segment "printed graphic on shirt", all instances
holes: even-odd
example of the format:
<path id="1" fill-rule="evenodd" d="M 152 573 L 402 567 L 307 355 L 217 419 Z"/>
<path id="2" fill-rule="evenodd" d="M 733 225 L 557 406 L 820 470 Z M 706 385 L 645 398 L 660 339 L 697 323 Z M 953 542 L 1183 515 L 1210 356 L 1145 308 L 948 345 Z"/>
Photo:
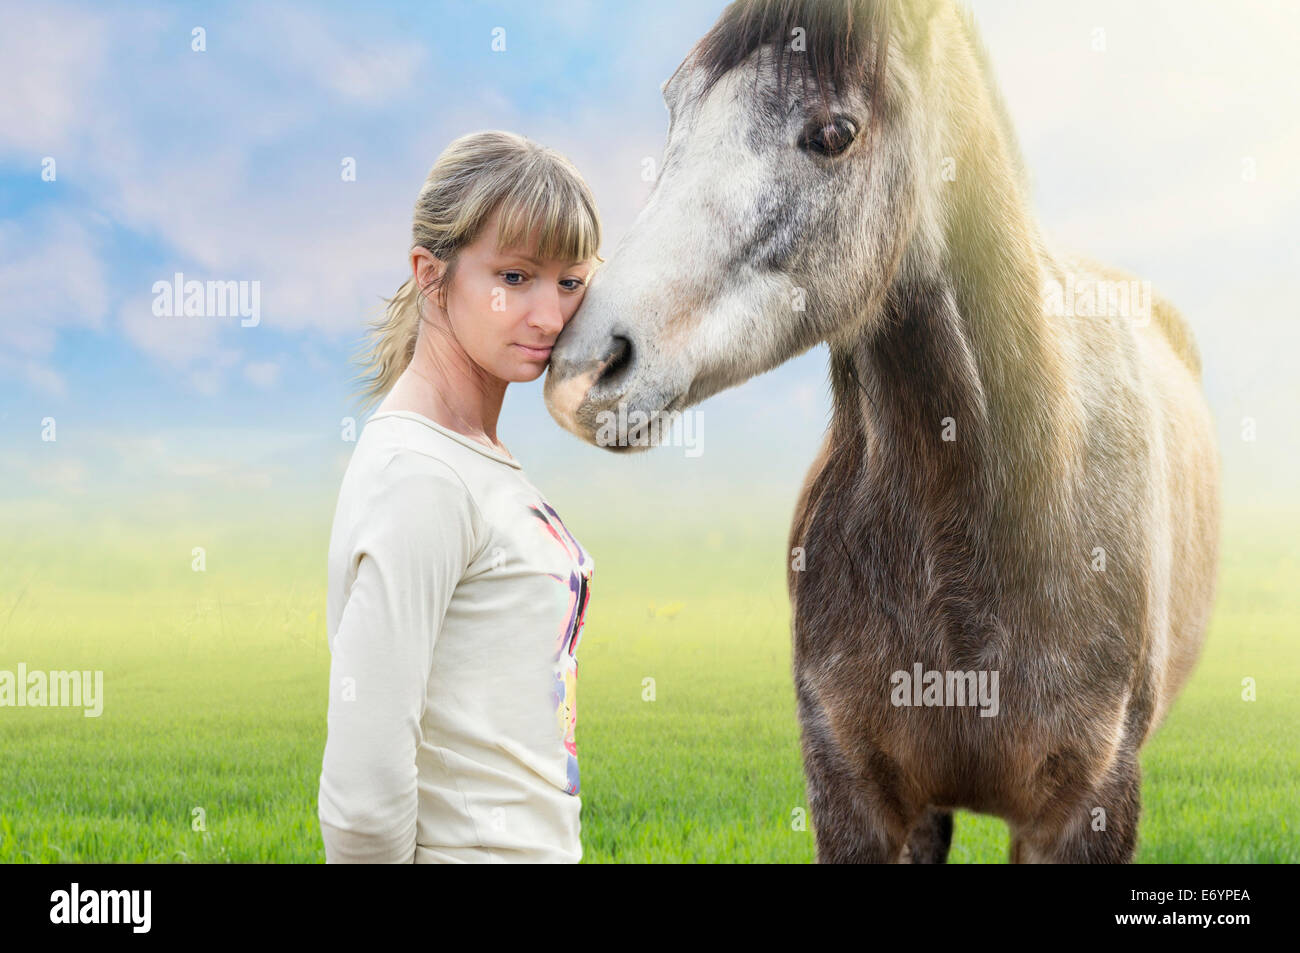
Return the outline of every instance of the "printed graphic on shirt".
<path id="1" fill-rule="evenodd" d="M 544 532 L 567 553 L 573 565 L 567 578 L 553 573 L 547 573 L 569 588 L 569 612 L 556 637 L 555 656 L 556 665 L 552 695 L 559 735 L 562 739 L 567 753 L 567 793 L 577 795 L 580 787 L 575 734 L 577 715 L 576 697 L 577 651 L 590 593 L 591 562 L 575 538 L 568 532 L 556 511 L 544 501 L 540 500 L 528 509 L 539 520 Z"/>

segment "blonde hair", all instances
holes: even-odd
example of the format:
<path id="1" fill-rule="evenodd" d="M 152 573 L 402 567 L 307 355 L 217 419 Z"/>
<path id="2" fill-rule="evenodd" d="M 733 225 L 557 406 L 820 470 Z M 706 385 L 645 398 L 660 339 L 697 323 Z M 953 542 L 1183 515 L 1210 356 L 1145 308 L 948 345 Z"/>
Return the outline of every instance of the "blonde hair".
<path id="1" fill-rule="evenodd" d="M 440 277 L 421 290 L 409 276 L 392 298 L 387 298 L 383 315 L 368 327 L 369 342 L 353 359 L 363 367 L 363 388 L 351 396 L 361 396 L 363 414 L 386 394 L 413 358 L 421 321 L 421 301 L 430 289 L 443 294 L 454 274 L 460 249 L 475 241 L 485 223 L 498 208 L 498 250 L 519 246 L 540 226 L 539 258 L 569 261 L 605 260 L 597 254 L 602 236 L 597 210 L 588 186 L 567 158 L 522 136 L 504 131 L 482 131 L 457 138 L 440 154 L 420 190 L 414 209 L 411 250 L 421 246 L 447 265 Z"/>

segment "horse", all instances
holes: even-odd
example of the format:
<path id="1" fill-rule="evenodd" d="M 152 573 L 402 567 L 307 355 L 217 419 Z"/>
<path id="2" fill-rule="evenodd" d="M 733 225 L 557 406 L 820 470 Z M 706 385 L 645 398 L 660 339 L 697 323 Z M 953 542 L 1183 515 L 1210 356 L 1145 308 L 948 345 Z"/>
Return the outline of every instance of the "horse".
<path id="1" fill-rule="evenodd" d="M 1195 668 L 1215 595 L 1219 522 L 1219 461 L 1194 338 L 1176 308 L 1127 273 L 1050 249 L 1032 212 L 1023 158 L 970 12 L 950 0 L 735 0 L 660 88 L 670 115 L 662 163 L 645 205 L 591 283 L 583 305 L 555 341 L 543 394 L 553 419 L 583 440 L 623 454 L 648 446 L 635 432 L 611 441 L 605 424 L 617 409 L 638 420 L 677 413 L 825 342 L 833 406 L 823 443 L 800 491 L 789 537 L 793 683 L 817 862 L 946 863 L 956 808 L 999 817 L 1009 825 L 1011 862 L 1132 862 L 1141 807 L 1138 752 Z"/>

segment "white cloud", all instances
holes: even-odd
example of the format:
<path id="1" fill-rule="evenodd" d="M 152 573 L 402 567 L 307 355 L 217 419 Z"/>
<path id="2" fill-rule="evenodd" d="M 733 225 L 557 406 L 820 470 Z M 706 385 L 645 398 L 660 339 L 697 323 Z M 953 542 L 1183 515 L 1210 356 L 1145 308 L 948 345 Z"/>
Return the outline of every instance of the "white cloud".
<path id="1" fill-rule="evenodd" d="M 410 209 L 419 181 L 388 177 L 375 159 L 361 161 L 362 183 L 341 183 L 337 163 L 317 134 L 299 139 L 295 131 L 306 120 L 324 120 L 335 105 L 353 103 L 372 108 L 410 90 L 427 49 L 397 32 L 382 41 L 358 35 L 358 23 L 305 8 L 249 6 L 224 16 L 219 30 L 209 24 L 208 53 L 188 52 L 188 31 L 167 12 L 105 20 L 67 5 L 0 13 L 0 53 L 19 85 L 0 91 L 0 147 L 57 156 L 61 178 L 55 188 L 75 189 L 94 215 L 148 237 L 174 253 L 174 267 L 202 280 L 261 280 L 265 323 L 280 330 L 352 330 L 401 280 Z M 6 292 L 0 342 L 23 353 L 49 353 L 66 318 L 49 310 L 79 306 L 96 318 L 104 313 L 103 276 L 83 226 L 5 225 L 0 291 Z M 117 308 L 126 336 L 158 361 L 187 369 L 214 344 L 209 328 L 161 326 L 126 288 L 128 299 Z M 193 380 L 202 390 L 220 387 L 220 374 L 200 369 Z M 168 96 L 158 97 L 159 72 L 167 70 Z M 386 141 L 370 155 L 390 159 L 393 145 Z M 265 145 L 275 165 L 250 158 Z M 342 147 L 371 147 L 344 134 Z M 28 311 L 42 315 L 39 323 L 23 319 Z"/>
<path id="2" fill-rule="evenodd" d="M 61 332 L 79 328 L 100 329 L 108 306 L 109 289 L 98 242 L 93 232 L 68 211 L 60 210 L 38 219 L 0 222 L 0 369 L 27 382 L 35 391 L 56 397 L 66 392 L 63 376 L 49 362 Z"/>
<path id="3" fill-rule="evenodd" d="M 243 350 L 223 344 L 236 336 L 256 333 L 256 328 L 243 328 L 235 317 L 215 317 L 157 316 L 152 311 L 152 292 L 142 292 L 128 297 L 118 312 L 118 322 L 125 336 L 141 350 L 169 368 L 190 372 L 183 380 L 188 380 L 198 392 L 209 395 L 219 392 L 227 370 L 242 358 Z"/>
<path id="4" fill-rule="evenodd" d="M 86 493 L 89 469 L 85 460 L 68 452 L 59 441 L 49 442 L 33 440 L 34 449 L 27 451 L 10 449 L 0 455 L 0 471 L 7 473 L 7 479 L 12 479 L 16 476 L 39 488 L 47 496 L 70 494 L 80 495 Z"/>
<path id="5" fill-rule="evenodd" d="M 81 493 L 92 488 L 110 498 L 121 498 L 123 491 L 149 496 L 171 490 L 194 494 L 200 500 L 206 492 L 222 490 L 245 491 L 312 482 L 298 468 L 321 460 L 321 479 L 328 483 L 334 476 L 326 471 L 335 458 L 337 442 L 331 434 L 256 428 L 195 428 L 184 425 L 163 428 L 149 427 L 145 419 L 125 419 L 115 428 L 62 429 L 57 444 L 42 443 L 34 426 L 26 443 L 0 449 L 0 467 L 7 492 L 20 489 L 24 484 L 36 493 L 57 492 Z"/>
<path id="6" fill-rule="evenodd" d="M 416 77 L 420 62 L 429 55 L 425 47 L 398 34 L 390 34 L 380 39 L 368 40 L 354 36 L 357 22 L 347 24 L 323 18 L 321 8 L 284 5 L 263 5 L 249 9 L 240 32 L 253 39 L 252 48 L 274 54 L 344 102 L 372 105 L 379 104 L 408 89 Z"/>
<path id="7" fill-rule="evenodd" d="M 0 151 L 21 151 L 56 156 L 79 135 L 79 123 L 90 91 L 106 57 L 109 40 L 103 19 L 93 11 L 49 5 L 6 5 L 0 6 L 0 62 L 5 63 L 5 91 L 0 96 Z"/>
<path id="8" fill-rule="evenodd" d="M 6 350 L 35 355 L 48 354 L 54 347 L 56 330 L 63 327 L 100 328 L 107 309 L 108 290 L 98 242 L 93 233 L 67 211 L 61 210 L 20 224 L 12 221 L 0 222 L 0 342 Z"/>
<path id="9" fill-rule="evenodd" d="M 244 366 L 244 375 L 246 379 L 260 389 L 267 390 L 273 388 L 279 379 L 280 367 L 278 363 L 270 361 L 250 362 Z"/>
<path id="10" fill-rule="evenodd" d="M 16 360 L 4 354 L 0 354 L 0 369 L 8 376 L 26 381 L 35 392 L 47 397 L 62 397 L 67 395 L 67 387 L 64 377 L 57 371 L 43 363 L 33 360 Z"/>

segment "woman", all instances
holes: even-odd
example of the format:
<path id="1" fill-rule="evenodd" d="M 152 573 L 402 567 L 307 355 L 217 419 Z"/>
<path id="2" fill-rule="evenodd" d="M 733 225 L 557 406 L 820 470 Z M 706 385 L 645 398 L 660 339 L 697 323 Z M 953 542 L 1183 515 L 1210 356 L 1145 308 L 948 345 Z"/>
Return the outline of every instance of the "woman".
<path id="1" fill-rule="evenodd" d="M 319 789 L 319 817 L 327 862 L 576 862 L 581 858 L 579 778 L 574 740 L 576 655 L 594 563 L 495 433 L 507 384 L 536 379 L 547 366 L 549 348 L 578 307 L 599 257 L 600 228 L 593 198 L 579 174 L 564 157 L 516 135 L 492 130 L 455 139 L 434 165 L 416 201 L 410 259 L 412 272 L 373 331 L 365 406 L 384 398 L 362 430 L 341 486 L 329 547 L 327 623 L 331 660 L 328 730 Z"/>

